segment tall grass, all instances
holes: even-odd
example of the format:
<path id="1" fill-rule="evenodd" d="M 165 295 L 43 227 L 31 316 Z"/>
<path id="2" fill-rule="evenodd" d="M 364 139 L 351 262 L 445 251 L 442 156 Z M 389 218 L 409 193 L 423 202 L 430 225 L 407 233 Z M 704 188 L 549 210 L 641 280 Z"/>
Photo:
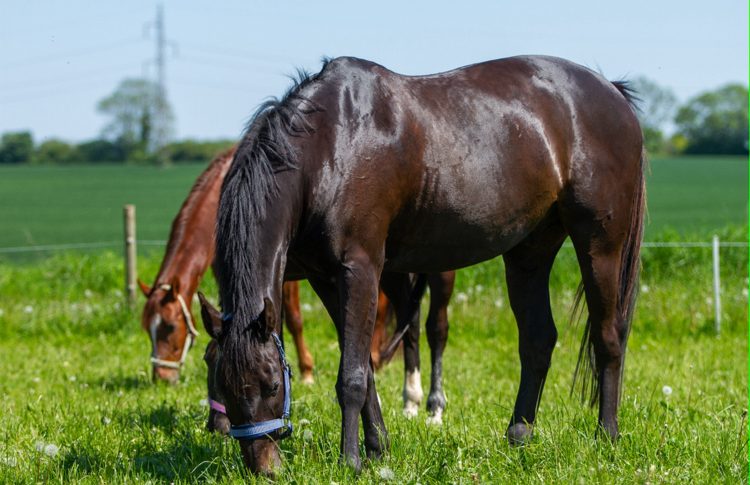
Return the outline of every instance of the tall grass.
<path id="1" fill-rule="evenodd" d="M 401 416 L 402 365 L 399 358 L 377 375 L 377 383 L 393 448 L 383 460 L 366 464 L 360 482 L 457 483 L 593 483 L 734 483 L 747 481 L 747 262 L 747 248 L 722 248 L 723 330 L 714 335 L 710 249 L 644 248 L 641 290 L 628 351 L 620 425 L 623 435 L 616 447 L 596 437 L 596 413 L 569 395 L 582 328 L 567 321 L 579 274 L 572 248 L 563 248 L 552 273 L 553 310 L 560 335 L 541 405 L 534 442 L 523 449 L 511 449 L 503 438 L 518 385 L 517 333 L 506 295 L 501 258 L 459 272 L 450 312 L 451 326 L 444 370 L 448 406 L 443 428 L 427 427 L 424 413 L 411 421 Z M 0 418 L 0 483 L 66 482 L 99 483 L 145 482 L 226 483 L 247 479 L 235 442 L 205 432 L 205 366 L 199 356 L 206 341 L 205 333 L 189 356 L 181 384 L 172 387 L 151 385 L 148 373 L 149 337 L 140 329 L 139 312 L 123 306 L 122 260 L 119 252 L 63 253 L 34 264 L 0 264 L 0 394 L 4 399 Z M 285 460 L 279 481 L 306 483 L 348 483 L 356 478 L 338 463 L 340 416 L 334 390 L 339 355 L 333 326 L 309 286 L 302 285 L 306 337 L 316 360 L 316 384 L 308 387 L 293 383 L 294 436 L 281 444 Z M 150 281 L 157 271 L 160 255 L 153 254 L 139 261 L 139 273 Z M 725 240 L 745 240 L 746 228 L 728 228 L 719 235 Z M 421 340 L 426 392 L 429 355 L 425 340 Z M 201 287 L 209 295 L 216 295 L 215 282 L 208 276 Z M 660 234 L 659 240 L 678 240 L 676 234 Z"/>

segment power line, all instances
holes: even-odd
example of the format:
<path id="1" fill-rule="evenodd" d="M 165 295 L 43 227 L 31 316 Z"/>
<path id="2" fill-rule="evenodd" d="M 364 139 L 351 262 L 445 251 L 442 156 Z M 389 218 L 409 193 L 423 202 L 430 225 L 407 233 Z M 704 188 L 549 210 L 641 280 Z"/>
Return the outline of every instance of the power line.
<path id="1" fill-rule="evenodd" d="M 13 68 L 56 61 L 62 61 L 68 58 L 75 57 L 79 57 L 91 54 L 112 50 L 123 46 L 130 45 L 142 42 L 141 38 L 127 38 L 107 44 L 101 45 L 94 47 L 69 51 L 65 51 L 57 53 L 40 56 L 10 63 L 2 66 L 3 69 Z"/>

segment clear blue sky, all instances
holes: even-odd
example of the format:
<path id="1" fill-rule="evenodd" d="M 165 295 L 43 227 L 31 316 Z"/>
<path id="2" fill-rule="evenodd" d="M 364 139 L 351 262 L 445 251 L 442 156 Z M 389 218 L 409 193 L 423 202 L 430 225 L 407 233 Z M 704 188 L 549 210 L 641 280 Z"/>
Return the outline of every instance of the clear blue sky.
<path id="1" fill-rule="evenodd" d="M 460 2 L 382 0 L 366 2 L 281 0 L 274 2 L 165 0 L 164 5 L 167 38 L 175 44 L 167 56 L 167 88 L 177 119 L 177 137 L 238 137 L 247 118 L 266 96 L 282 94 L 289 82 L 286 76 L 298 66 L 317 71 L 321 56 L 351 55 L 373 60 L 401 73 L 415 74 L 436 72 L 483 60 L 521 54 L 546 54 L 564 57 L 599 70 L 612 79 L 642 74 L 674 90 L 682 102 L 699 92 L 731 82 L 748 83 L 748 4 L 746 0 L 682 1 L 673 0 L 530 2 L 504 1 Z M 53 136 L 76 142 L 97 136 L 106 120 L 96 113 L 96 102 L 114 90 L 120 79 L 156 73 L 147 61 L 154 58 L 153 34 L 148 38 L 146 24 L 155 18 L 156 2 L 143 0 L 115 1 L 49 0 L 19 1 L 3 0 L 0 9 L 0 132 L 31 129 L 37 141 Z"/>

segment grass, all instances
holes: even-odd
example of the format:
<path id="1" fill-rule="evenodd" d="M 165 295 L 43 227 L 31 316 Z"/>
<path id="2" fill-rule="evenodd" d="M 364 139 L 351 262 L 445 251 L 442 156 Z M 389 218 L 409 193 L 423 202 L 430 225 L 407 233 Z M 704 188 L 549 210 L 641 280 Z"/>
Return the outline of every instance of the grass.
<path id="1" fill-rule="evenodd" d="M 359 482 L 382 482 L 392 474 L 395 483 L 656 483 L 745 483 L 748 475 L 747 406 L 747 252 L 745 248 L 723 250 L 723 328 L 720 337 L 713 333 L 710 253 L 701 249 L 674 251 L 645 249 L 641 294 L 629 346 L 620 421 L 623 437 L 615 447 L 595 436 L 596 413 L 568 395 L 582 328 L 566 324 L 578 276 L 571 250 L 563 249 L 552 275 L 553 308 L 560 335 L 540 410 L 535 441 L 523 449 L 511 449 L 503 437 L 518 384 L 517 336 L 502 280 L 502 260 L 495 260 L 459 272 L 455 298 L 450 308 L 451 328 L 444 366 L 445 386 L 449 401 L 443 428 L 426 427 L 424 409 L 414 421 L 401 416 L 402 363 L 398 357 L 376 377 L 393 447 L 382 461 L 367 463 Z M 205 431 L 205 366 L 199 356 L 206 342 L 205 333 L 189 356 L 182 383 L 172 387 L 151 385 L 148 376 L 149 337 L 139 327 L 138 314 L 122 307 L 121 256 L 108 251 L 91 254 L 61 254 L 34 265 L 0 263 L 0 388 L 4 406 L 0 418 L 0 483 L 66 482 L 93 483 L 230 483 L 247 479 L 236 443 Z M 337 465 L 340 419 L 334 388 L 339 355 L 333 326 L 308 285 L 302 284 L 306 337 L 316 360 L 316 383 L 309 387 L 293 383 L 294 436 L 281 444 L 285 459 L 280 483 L 346 483 L 356 480 L 349 470 Z M 153 275 L 159 263 L 158 255 L 140 259 L 140 273 Z M 427 346 L 422 338 L 422 357 L 425 392 L 429 367 Z M 210 295 L 217 294 L 211 277 L 201 287 Z M 747 233 L 745 228 L 726 229 L 726 237 Z M 296 354 L 290 349 L 290 361 L 296 364 Z"/>
<path id="2" fill-rule="evenodd" d="M 119 242 L 122 238 L 122 206 L 128 202 L 137 206 L 138 238 L 144 240 L 165 240 L 168 236 L 170 224 L 195 179 L 205 166 L 197 164 L 175 166 L 165 169 L 149 167 L 113 165 L 60 167 L 48 166 L 0 166 L 0 219 L 3 229 L 0 233 L 0 248 L 9 247 L 88 242 Z M 669 227 L 681 234 L 700 232 L 703 236 L 729 224 L 744 224 L 747 220 L 748 197 L 747 193 L 748 169 L 747 157 L 681 157 L 677 158 L 656 158 L 651 161 L 648 179 L 649 217 L 647 239 Z M 0 253 L 4 260 L 29 260 L 33 256 Z"/>

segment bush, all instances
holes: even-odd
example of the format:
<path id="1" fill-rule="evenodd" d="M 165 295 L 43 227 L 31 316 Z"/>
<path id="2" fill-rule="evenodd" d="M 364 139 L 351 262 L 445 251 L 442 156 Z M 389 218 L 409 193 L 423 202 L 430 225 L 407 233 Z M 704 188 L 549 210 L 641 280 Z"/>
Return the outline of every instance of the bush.
<path id="1" fill-rule="evenodd" d="M 57 139 L 50 139 L 41 143 L 36 149 L 34 159 L 34 163 L 53 164 L 67 164 L 76 162 L 78 157 L 76 147 L 61 140 Z"/>
<path id="2" fill-rule="evenodd" d="M 0 146 L 0 164 L 10 164 L 31 163 L 33 155 L 33 141 L 31 132 L 26 131 L 22 132 L 12 132 L 3 134 Z"/>

